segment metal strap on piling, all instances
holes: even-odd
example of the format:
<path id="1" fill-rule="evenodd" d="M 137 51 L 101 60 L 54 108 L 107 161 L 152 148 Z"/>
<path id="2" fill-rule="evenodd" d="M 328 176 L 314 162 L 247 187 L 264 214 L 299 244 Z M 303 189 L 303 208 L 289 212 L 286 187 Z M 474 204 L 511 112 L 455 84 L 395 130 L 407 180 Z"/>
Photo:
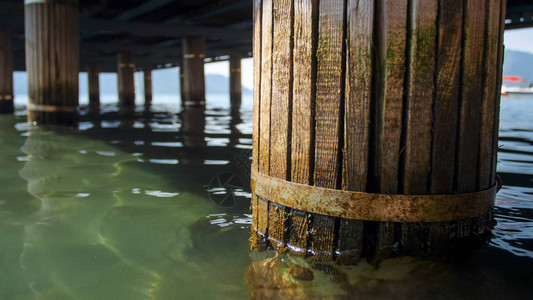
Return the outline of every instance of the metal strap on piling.
<path id="1" fill-rule="evenodd" d="M 404 195 L 378 194 L 330 189 L 291 182 L 271 177 L 253 170 L 251 182 L 252 192 L 261 198 L 277 204 L 307 212 L 350 219 L 386 222 L 439 222 L 465 220 L 485 215 L 493 209 L 498 185 L 484 191 L 469 193 L 438 195 Z"/>
<path id="2" fill-rule="evenodd" d="M 24 3 L 25 5 L 38 4 L 63 4 L 65 5 L 77 7 L 78 5 L 78 0 L 25 0 Z"/>
<path id="3" fill-rule="evenodd" d="M 77 107 L 73 106 L 62 106 L 44 105 L 30 104 L 32 103 L 28 104 L 27 109 L 32 111 L 49 112 L 73 112 L 77 111 Z"/>

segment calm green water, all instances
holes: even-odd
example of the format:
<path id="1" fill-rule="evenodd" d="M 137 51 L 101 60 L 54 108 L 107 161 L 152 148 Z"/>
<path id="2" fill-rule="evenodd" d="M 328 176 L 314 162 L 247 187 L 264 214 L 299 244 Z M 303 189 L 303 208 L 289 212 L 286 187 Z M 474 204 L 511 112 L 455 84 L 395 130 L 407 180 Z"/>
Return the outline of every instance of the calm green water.
<path id="1" fill-rule="evenodd" d="M 114 105 L 105 105 L 98 116 L 83 109 L 79 129 L 29 129 L 25 122 L 25 112 L 21 107 L 15 116 L 0 116 L 0 299 L 245 299 L 249 297 L 280 298 L 346 298 L 385 299 L 391 298 L 438 299 L 470 298 L 477 299 L 530 299 L 533 287 L 533 124 L 533 98 L 514 97 L 502 99 L 499 170 L 506 186 L 499 192 L 496 216 L 498 223 L 490 243 L 467 262 L 457 266 L 405 258 L 385 261 L 378 267 L 363 262 L 353 267 L 323 266 L 313 269 L 313 281 L 297 280 L 286 272 L 293 263 L 307 265 L 304 261 L 285 256 L 275 258 L 273 253 L 255 253 L 248 250 L 250 219 L 247 186 L 252 127 L 250 99 L 246 99 L 240 113 L 230 112 L 227 97 L 213 95 L 208 98 L 206 111 L 180 112 L 178 99 L 157 99 L 149 111 L 139 106 L 133 116 L 120 113 Z M 234 175 L 231 184 L 244 187 L 232 197 L 226 198 L 225 190 L 219 188 L 229 176 Z"/>

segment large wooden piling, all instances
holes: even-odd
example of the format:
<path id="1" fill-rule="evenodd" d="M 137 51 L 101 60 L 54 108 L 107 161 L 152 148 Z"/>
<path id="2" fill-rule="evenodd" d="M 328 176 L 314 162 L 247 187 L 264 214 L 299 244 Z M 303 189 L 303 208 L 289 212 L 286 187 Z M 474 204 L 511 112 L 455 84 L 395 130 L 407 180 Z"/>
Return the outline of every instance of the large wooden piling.
<path id="1" fill-rule="evenodd" d="M 89 63 L 87 66 L 88 85 L 89 99 L 89 106 L 92 108 L 99 108 L 100 104 L 100 93 L 99 74 L 98 65 L 94 63 Z"/>
<path id="2" fill-rule="evenodd" d="M 25 34 L 26 66 L 28 78 L 28 120 L 34 124 L 45 124 L 74 125 L 77 119 L 79 60 L 78 13 L 78 0 L 63 1 L 55 0 L 45 1 L 25 1 Z"/>
<path id="3" fill-rule="evenodd" d="M 13 85 L 13 58 L 11 36 L 10 32 L 4 30 L 0 30 L 0 114 L 5 113 L 13 113 L 14 109 L 13 100 L 14 100 Z"/>
<path id="4" fill-rule="evenodd" d="M 204 39 L 200 37 L 185 37 L 183 40 L 183 63 L 181 68 L 183 77 L 181 82 L 183 83 L 181 87 L 182 91 L 182 104 L 187 106 L 190 105 L 205 105 L 205 86 L 204 69 L 205 47 Z"/>
<path id="5" fill-rule="evenodd" d="M 135 96 L 134 73 L 134 68 L 133 55 L 130 53 L 118 53 L 117 56 L 118 66 L 117 64 L 118 82 L 119 102 L 120 106 L 125 107 L 130 107 L 130 108 L 135 106 Z"/>
<path id="6" fill-rule="evenodd" d="M 144 72 L 143 70 L 144 86 L 144 91 L 145 105 L 148 106 L 151 104 L 152 100 L 152 70 L 145 70 Z"/>
<path id="7" fill-rule="evenodd" d="M 241 73 L 241 58 L 232 56 L 229 60 L 229 75 L 230 97 L 230 102 L 232 109 L 238 111 L 241 105 L 242 99 Z"/>
<path id="8" fill-rule="evenodd" d="M 362 256 L 378 260 L 397 255 L 447 257 L 464 254 L 483 243 L 491 228 L 491 214 L 496 192 L 495 164 L 499 101 L 498 79 L 501 75 L 502 38 L 505 0 L 380 1 L 366 0 L 254 0 L 254 125 L 252 179 L 252 249 L 269 247 L 322 261 L 337 260 L 344 263 L 355 263 Z"/>

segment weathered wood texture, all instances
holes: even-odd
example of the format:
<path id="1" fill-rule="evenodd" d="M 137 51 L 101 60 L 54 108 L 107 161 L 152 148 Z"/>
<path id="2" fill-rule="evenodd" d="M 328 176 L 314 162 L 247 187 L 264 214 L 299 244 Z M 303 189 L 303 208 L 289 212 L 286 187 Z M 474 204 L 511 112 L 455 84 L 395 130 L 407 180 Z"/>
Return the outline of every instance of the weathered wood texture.
<path id="1" fill-rule="evenodd" d="M 135 107 L 135 96 L 134 73 L 134 67 L 135 67 L 132 54 L 130 53 L 119 53 L 117 56 L 118 65 L 117 63 L 118 84 L 119 102 L 120 106 L 125 107 Z"/>
<path id="2" fill-rule="evenodd" d="M 254 68 L 256 92 L 254 96 L 254 169 L 273 177 L 319 187 L 385 194 L 451 194 L 484 190 L 494 186 L 499 95 L 497 85 L 501 81 L 502 33 L 503 23 L 502 0 L 443 0 L 437 1 L 393 0 L 256 0 L 254 8 Z M 395 255 L 434 256 L 451 256 L 479 245 L 490 230 L 491 216 L 452 222 L 428 223 L 375 222 L 343 219 L 309 213 L 275 204 L 276 199 L 263 199 L 254 195 L 252 200 L 253 228 L 275 249 L 318 260 L 337 260 L 351 265 L 364 256 L 378 261 Z"/>
<path id="3" fill-rule="evenodd" d="M 151 104 L 153 95 L 152 94 L 152 70 L 145 70 L 144 72 L 143 70 L 144 86 L 144 93 L 145 105 L 149 105 Z"/>
<path id="4" fill-rule="evenodd" d="M 230 99 L 230 103 L 231 107 L 235 110 L 239 110 L 242 100 L 242 95 L 241 72 L 241 58 L 233 56 L 229 60 L 229 81 Z"/>
<path id="5" fill-rule="evenodd" d="M 44 3 L 29 2 L 25 6 L 25 36 L 26 64 L 28 79 L 28 120 L 34 124 L 46 124 L 73 125 L 77 120 L 78 90 L 79 56 L 78 25 L 78 13 L 76 1 L 63 2 L 59 1 L 52 1 Z"/>
<path id="6" fill-rule="evenodd" d="M 90 107 L 95 108 L 99 107 L 100 105 L 100 93 L 99 74 L 98 65 L 94 63 L 91 63 L 87 65 L 88 86 L 89 98 L 89 103 Z"/>
<path id="7" fill-rule="evenodd" d="M 0 113 L 12 113 L 14 110 L 13 101 L 14 97 L 13 90 L 13 58 L 12 49 L 11 34 L 4 30 L 0 30 Z"/>
<path id="8" fill-rule="evenodd" d="M 183 94 L 182 104 L 187 105 L 205 105 L 205 86 L 204 69 L 205 47 L 204 39 L 200 37 L 186 37 L 182 39 L 183 49 L 183 75 L 182 96 Z"/>

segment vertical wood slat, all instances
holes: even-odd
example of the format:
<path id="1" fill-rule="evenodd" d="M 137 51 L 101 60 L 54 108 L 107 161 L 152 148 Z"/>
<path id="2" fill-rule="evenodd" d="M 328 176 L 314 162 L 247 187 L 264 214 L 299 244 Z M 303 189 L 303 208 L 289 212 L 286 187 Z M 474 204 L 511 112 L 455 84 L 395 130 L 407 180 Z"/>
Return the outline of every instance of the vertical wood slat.
<path id="1" fill-rule="evenodd" d="M 477 188 L 482 190 L 490 188 L 494 183 L 491 178 L 492 172 L 493 138 L 494 118 L 496 111 L 496 91 L 501 90 L 496 86 L 498 72 L 497 67 L 499 31 L 500 9 L 500 0 L 489 0 L 487 8 L 487 13 L 485 37 L 485 59 L 483 65 L 485 69 L 484 74 L 484 90 L 482 102 L 480 135 L 479 136 L 480 141 L 479 154 L 479 164 Z"/>
<path id="2" fill-rule="evenodd" d="M 436 60 L 437 81 L 435 102 L 433 108 L 434 115 L 433 126 L 432 156 L 429 193 L 434 194 L 450 194 L 454 192 L 455 156 L 457 133 L 457 124 L 459 101 L 460 71 L 461 56 L 463 7 L 462 0 L 441 0 L 439 8 L 438 34 Z M 451 224 L 447 222 L 431 224 L 428 235 L 428 253 L 436 255 L 447 251 L 447 240 L 451 233 Z"/>
<path id="3" fill-rule="evenodd" d="M 481 113 L 481 103 L 482 95 L 479 94 L 483 89 L 483 79 L 481 75 L 483 71 L 483 55 L 479 53 L 484 46 L 485 6 L 486 0 L 466 0 L 465 5 L 463 31 L 463 39 L 464 47 L 463 51 L 461 93 L 458 146 L 457 153 L 457 167 L 456 171 L 457 175 L 457 192 L 471 192 L 476 190 L 477 180 L 477 170 Z"/>
<path id="4" fill-rule="evenodd" d="M 344 66 L 345 14 L 345 0 L 333 0 L 319 2 L 319 18 L 317 56 L 316 119 L 315 144 L 314 181 L 315 186 L 331 188 L 337 188 L 339 184 L 341 150 L 339 146 L 342 137 L 344 89 Z M 315 215 L 313 219 L 312 231 L 313 239 L 311 247 L 315 260 L 332 260 L 333 256 L 335 222 L 333 217 Z"/>
<path id="5" fill-rule="evenodd" d="M 507 0 L 501 0 L 500 13 L 499 28 L 498 45 L 498 49 L 497 64 L 498 62 L 496 85 L 497 87 L 501 87 L 502 83 L 503 68 L 504 50 L 505 50 L 503 42 L 505 25 L 506 10 L 506 6 Z M 492 159 L 491 178 L 491 182 L 495 183 L 497 174 L 496 173 L 497 160 L 498 146 L 499 122 L 500 121 L 499 116 L 501 95 L 501 91 L 499 88 L 495 91 L 496 95 L 495 112 L 499 112 L 494 114 L 493 141 L 493 152 Z"/>
<path id="6" fill-rule="evenodd" d="M 13 100 L 13 57 L 12 50 L 11 33 L 5 30 L 0 30 L 0 113 L 11 113 L 14 111 Z"/>
<path id="7" fill-rule="evenodd" d="M 405 143 L 403 183 L 403 194 L 426 194 L 428 189 L 431 155 L 431 142 L 432 110 L 435 87 L 435 66 L 436 30 L 438 7 L 438 1 L 415 1 L 410 3 L 408 32 L 410 36 L 408 54 L 407 85 L 405 108 Z M 424 248 L 424 233 L 423 226 L 418 223 L 403 223 L 402 228 L 402 250 L 406 252 L 417 251 Z"/>
<path id="8" fill-rule="evenodd" d="M 291 140 L 291 169 L 290 180 L 298 183 L 311 184 L 314 144 L 314 110 L 316 86 L 316 46 L 317 40 L 315 34 L 318 24 L 318 0 L 304 0 L 302 1 L 294 1 L 294 12 L 293 33 L 294 37 L 293 46 L 293 86 Z M 306 256 L 307 248 L 310 214 L 292 209 L 290 215 L 290 250 L 294 255 Z"/>
<path id="9" fill-rule="evenodd" d="M 397 54 L 406 53 L 407 36 L 405 30 L 408 13 L 408 0 L 384 0 L 378 1 L 377 14 L 377 35 L 376 42 L 377 46 L 375 71 L 376 73 L 375 94 L 376 107 L 375 112 L 376 128 L 374 136 L 375 142 L 374 149 L 373 172 L 370 176 L 376 186 L 372 191 L 390 194 L 398 194 L 399 184 L 399 173 L 401 146 L 403 99 L 405 75 L 405 56 Z M 379 260 L 390 255 L 394 246 L 394 223 L 387 222 L 377 224 L 375 260 Z"/>
<path id="10" fill-rule="evenodd" d="M 374 48 L 374 1 L 354 1 L 347 2 L 347 24 L 346 75 L 344 117 L 344 143 L 342 167 L 342 186 L 343 190 L 360 191 L 366 191 L 370 145 L 370 128 L 372 97 L 372 81 L 374 62 L 373 56 Z M 339 242 L 337 252 L 340 260 L 345 263 L 357 263 L 362 251 L 363 222 L 354 220 L 342 220 L 339 225 Z"/>
<path id="11" fill-rule="evenodd" d="M 126 107 L 133 107 L 135 104 L 135 98 L 134 75 L 134 68 L 133 55 L 130 53 L 126 52 L 117 54 L 117 59 L 118 63 L 117 67 L 118 73 L 118 83 L 119 101 L 121 106 Z"/>
<path id="12" fill-rule="evenodd" d="M 437 7 L 437 1 L 413 1 L 411 5 L 409 30 L 410 36 L 409 62 L 407 83 L 406 120 L 405 158 L 403 180 L 404 178 L 403 189 L 405 194 L 423 194 L 427 192 L 430 167 L 431 147 L 431 133 L 432 109 L 435 85 L 433 74 L 435 74 L 435 58 Z"/>
<path id="13" fill-rule="evenodd" d="M 273 0 L 273 9 L 272 13 L 273 29 L 272 42 L 272 75 L 272 84 L 271 107 L 270 130 L 270 176 L 286 180 L 288 180 L 290 147 L 289 139 L 291 132 L 290 122 L 292 101 L 292 48 L 293 14 L 293 5 L 292 0 Z M 285 227 L 286 212 L 284 208 L 270 203 L 269 212 L 269 237 L 276 248 L 284 247 L 288 232 Z"/>
<path id="14" fill-rule="evenodd" d="M 28 121 L 38 124 L 52 124 L 72 125 L 76 122 L 77 116 L 75 109 L 78 103 L 79 44 L 78 39 L 78 16 L 77 5 L 70 3 L 54 2 L 43 3 L 27 3 L 25 7 L 26 66 L 27 64 L 29 99 Z"/>
<path id="15" fill-rule="evenodd" d="M 272 56 L 273 20 L 273 5 L 272 0 L 262 0 L 261 17 L 261 84 L 260 113 L 261 115 L 259 127 L 259 137 L 258 170 L 263 173 L 269 175 L 270 169 L 270 138 L 271 104 L 272 82 Z M 269 223 L 269 209 L 271 208 L 267 202 L 263 201 L 258 201 L 258 230 L 260 234 L 269 235 L 268 229 Z"/>
<path id="16" fill-rule="evenodd" d="M 257 171 L 258 169 L 259 140 L 260 122 L 260 100 L 261 96 L 260 92 L 261 84 L 261 38 L 262 32 L 261 28 L 262 12 L 262 0 L 254 0 L 253 5 L 253 29 L 254 27 L 253 36 L 253 86 L 253 123 L 252 156 L 253 157 L 251 166 L 252 170 Z M 260 201 L 255 194 L 252 196 L 250 209 L 252 212 L 252 245 L 256 245 L 258 237 L 257 233 L 258 227 L 258 201 Z"/>

